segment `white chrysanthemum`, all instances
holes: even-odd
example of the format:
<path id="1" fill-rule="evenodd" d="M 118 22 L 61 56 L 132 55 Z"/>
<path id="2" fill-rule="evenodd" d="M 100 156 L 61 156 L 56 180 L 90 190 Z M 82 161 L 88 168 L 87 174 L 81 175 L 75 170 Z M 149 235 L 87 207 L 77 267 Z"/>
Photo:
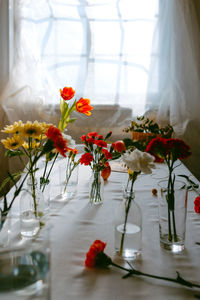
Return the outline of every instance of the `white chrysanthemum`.
<path id="1" fill-rule="evenodd" d="M 75 141 L 71 136 L 64 133 L 62 133 L 63 137 L 67 142 L 67 146 L 70 148 L 74 149 L 76 145 Z"/>
<path id="2" fill-rule="evenodd" d="M 127 150 L 122 156 L 122 158 L 127 167 L 133 171 L 138 172 L 142 172 L 148 174 L 152 173 L 152 170 L 150 170 L 155 168 L 154 159 L 154 157 L 148 153 L 140 151 L 141 150 L 135 149 L 136 150 L 132 151 Z"/>

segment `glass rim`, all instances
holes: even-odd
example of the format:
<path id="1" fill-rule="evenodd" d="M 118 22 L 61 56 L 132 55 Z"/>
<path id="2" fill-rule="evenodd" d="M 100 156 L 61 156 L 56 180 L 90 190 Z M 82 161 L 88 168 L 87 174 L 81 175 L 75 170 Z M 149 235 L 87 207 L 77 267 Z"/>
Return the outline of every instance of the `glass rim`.
<path id="1" fill-rule="evenodd" d="M 174 184 L 174 188 L 177 190 L 180 190 L 186 188 L 186 183 L 180 180 L 175 180 Z M 163 189 L 165 189 L 163 190 L 167 189 L 168 184 L 168 180 L 166 179 L 162 179 L 164 180 L 160 180 L 158 183 L 158 186 Z M 179 184 L 179 186 L 176 185 Z M 164 184 L 165 183 L 167 184 Z"/>

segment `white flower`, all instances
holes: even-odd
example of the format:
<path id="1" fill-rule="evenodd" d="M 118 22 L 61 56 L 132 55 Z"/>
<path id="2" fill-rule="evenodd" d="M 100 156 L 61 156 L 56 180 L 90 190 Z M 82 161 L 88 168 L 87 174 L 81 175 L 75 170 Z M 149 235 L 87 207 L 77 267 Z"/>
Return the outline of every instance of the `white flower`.
<path id="1" fill-rule="evenodd" d="M 74 141 L 71 136 L 64 133 L 62 133 L 63 137 L 67 142 L 67 146 L 70 148 L 74 149 L 76 145 L 75 143 L 75 139 Z"/>
<path id="2" fill-rule="evenodd" d="M 142 172 L 148 174 L 152 173 L 152 171 L 151 169 L 155 168 L 154 159 L 154 157 L 148 153 L 140 151 L 141 150 L 136 149 L 133 151 L 127 150 L 122 156 L 122 158 L 127 167 L 133 171 L 138 172 Z"/>

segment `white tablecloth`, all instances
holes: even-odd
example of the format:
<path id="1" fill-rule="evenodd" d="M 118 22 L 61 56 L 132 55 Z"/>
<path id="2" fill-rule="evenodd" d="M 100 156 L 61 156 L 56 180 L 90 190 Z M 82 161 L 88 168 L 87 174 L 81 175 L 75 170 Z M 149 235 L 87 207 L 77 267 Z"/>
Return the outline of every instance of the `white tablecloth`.
<path id="1" fill-rule="evenodd" d="M 87 269 L 84 265 L 85 255 L 94 240 L 99 239 L 107 243 L 105 251 L 115 262 L 125 266 L 124 262 L 115 255 L 114 244 L 114 211 L 116 207 L 122 199 L 122 186 L 127 177 L 127 173 L 121 173 L 113 172 L 105 186 L 105 197 L 103 205 L 97 206 L 91 206 L 88 197 L 88 180 L 90 172 L 89 168 L 84 166 L 80 166 L 79 175 L 79 181 L 77 194 L 74 199 L 70 200 L 60 211 L 58 216 L 54 216 L 51 220 L 54 226 L 52 232 L 52 300 L 58 299 L 61 300 L 67 299 L 72 300 L 84 299 L 99 300 L 111 300 L 148 299 L 157 300 L 164 299 L 168 300 L 177 299 L 175 300 L 194 299 L 194 294 L 198 294 L 198 290 L 194 290 L 159 280 L 149 279 L 142 277 L 131 277 L 126 279 L 122 279 L 124 272 L 113 267 L 106 270 L 98 269 Z M 138 270 L 163 276 L 176 277 L 176 271 L 179 271 L 183 278 L 200 283 L 200 246 L 195 243 L 200 241 L 200 216 L 194 212 L 193 203 L 196 194 L 189 191 L 186 237 L 186 249 L 180 254 L 173 254 L 168 252 L 160 247 L 159 239 L 158 220 L 158 199 L 152 195 L 152 188 L 156 187 L 160 177 L 165 177 L 167 173 L 166 165 L 162 164 L 157 164 L 158 169 L 151 175 L 142 175 L 137 180 L 135 184 L 136 201 L 142 207 L 143 221 L 142 252 L 141 257 L 133 263 Z M 176 170 L 177 174 L 185 174 L 190 175 L 189 171 L 182 165 Z M 56 178 L 56 170 L 55 168 L 53 178 Z"/>
<path id="2" fill-rule="evenodd" d="M 191 289 L 164 281 L 135 276 L 125 279 L 121 279 L 125 273 L 121 270 L 111 267 L 107 269 L 87 269 L 84 264 L 86 253 L 94 240 L 99 239 L 107 243 L 105 251 L 116 263 L 127 266 L 120 258 L 115 255 L 114 244 L 114 210 L 122 199 L 122 185 L 127 179 L 127 173 L 112 172 L 105 186 L 105 198 L 103 204 L 98 206 L 91 206 L 88 197 L 88 181 L 90 174 L 90 167 L 80 166 L 79 171 L 79 180 L 76 197 L 66 203 L 61 203 L 60 209 L 51 211 L 50 221 L 53 225 L 51 236 L 51 290 L 52 300 L 127 300 L 138 299 L 159 300 L 163 299 L 174 300 L 195 299 L 194 295 L 200 295 L 200 290 Z M 162 276 L 176 277 L 176 270 L 186 279 L 200 284 L 200 246 L 195 242 L 200 242 L 200 216 L 194 212 L 193 202 L 196 196 L 194 192 L 189 191 L 185 250 L 179 254 L 170 253 L 160 247 L 158 224 L 158 199 L 152 195 L 152 188 L 156 188 L 159 180 L 167 175 L 167 167 L 163 164 L 157 164 L 157 168 L 152 175 L 140 175 L 135 184 L 135 200 L 142 209 L 143 220 L 142 245 L 142 255 L 133 264 L 137 270 Z M 63 162 L 59 161 L 56 165 L 51 175 L 51 201 L 54 196 L 54 190 L 57 186 L 58 180 L 58 165 Z M 176 169 L 176 173 L 191 175 L 185 167 L 182 165 Z M 17 203 L 14 208 L 17 210 Z"/>

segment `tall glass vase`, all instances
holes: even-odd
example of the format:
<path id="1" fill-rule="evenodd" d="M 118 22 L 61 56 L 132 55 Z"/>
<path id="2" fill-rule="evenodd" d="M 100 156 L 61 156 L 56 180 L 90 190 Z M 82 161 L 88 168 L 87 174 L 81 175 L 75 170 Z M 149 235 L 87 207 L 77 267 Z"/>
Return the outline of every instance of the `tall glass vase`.
<path id="1" fill-rule="evenodd" d="M 78 164 L 75 168 L 71 169 L 69 168 L 65 168 L 65 165 L 60 165 L 59 168 L 60 183 L 61 193 L 61 199 L 64 200 L 69 200 L 73 198 L 76 195 L 78 182 L 78 176 L 79 168 Z"/>
<path id="2" fill-rule="evenodd" d="M 115 215 L 115 249 L 117 253 L 125 259 L 130 260 L 134 259 L 141 254 L 142 244 L 142 217 L 141 210 L 137 203 L 134 200 L 135 196 L 134 193 L 127 192 L 126 194 L 124 193 L 123 199 L 117 209 Z"/>
<path id="3" fill-rule="evenodd" d="M 89 193 L 90 203 L 96 205 L 101 204 L 103 203 L 104 195 L 104 182 L 102 177 L 101 176 L 100 171 L 94 171 L 92 174 L 91 178 L 90 176 L 89 187 Z"/>
<path id="4" fill-rule="evenodd" d="M 20 199 L 20 227 L 21 235 L 25 237 L 33 237 L 37 234 L 39 230 L 44 224 L 43 220 L 45 215 L 47 211 L 47 207 L 45 202 L 44 199 L 43 194 L 38 185 L 36 180 L 32 181 L 28 178 L 27 185 L 23 191 L 22 191 Z"/>
<path id="5" fill-rule="evenodd" d="M 184 182 L 179 181 L 175 181 L 173 190 L 172 192 L 168 186 L 168 180 L 163 180 L 158 183 L 159 189 L 158 195 L 159 199 L 159 222 L 160 242 L 162 247 L 175 253 L 183 250 L 185 243 L 186 217 L 187 207 L 187 192 L 186 187 Z M 171 205 L 168 199 L 171 197 L 173 197 L 173 204 Z"/>

